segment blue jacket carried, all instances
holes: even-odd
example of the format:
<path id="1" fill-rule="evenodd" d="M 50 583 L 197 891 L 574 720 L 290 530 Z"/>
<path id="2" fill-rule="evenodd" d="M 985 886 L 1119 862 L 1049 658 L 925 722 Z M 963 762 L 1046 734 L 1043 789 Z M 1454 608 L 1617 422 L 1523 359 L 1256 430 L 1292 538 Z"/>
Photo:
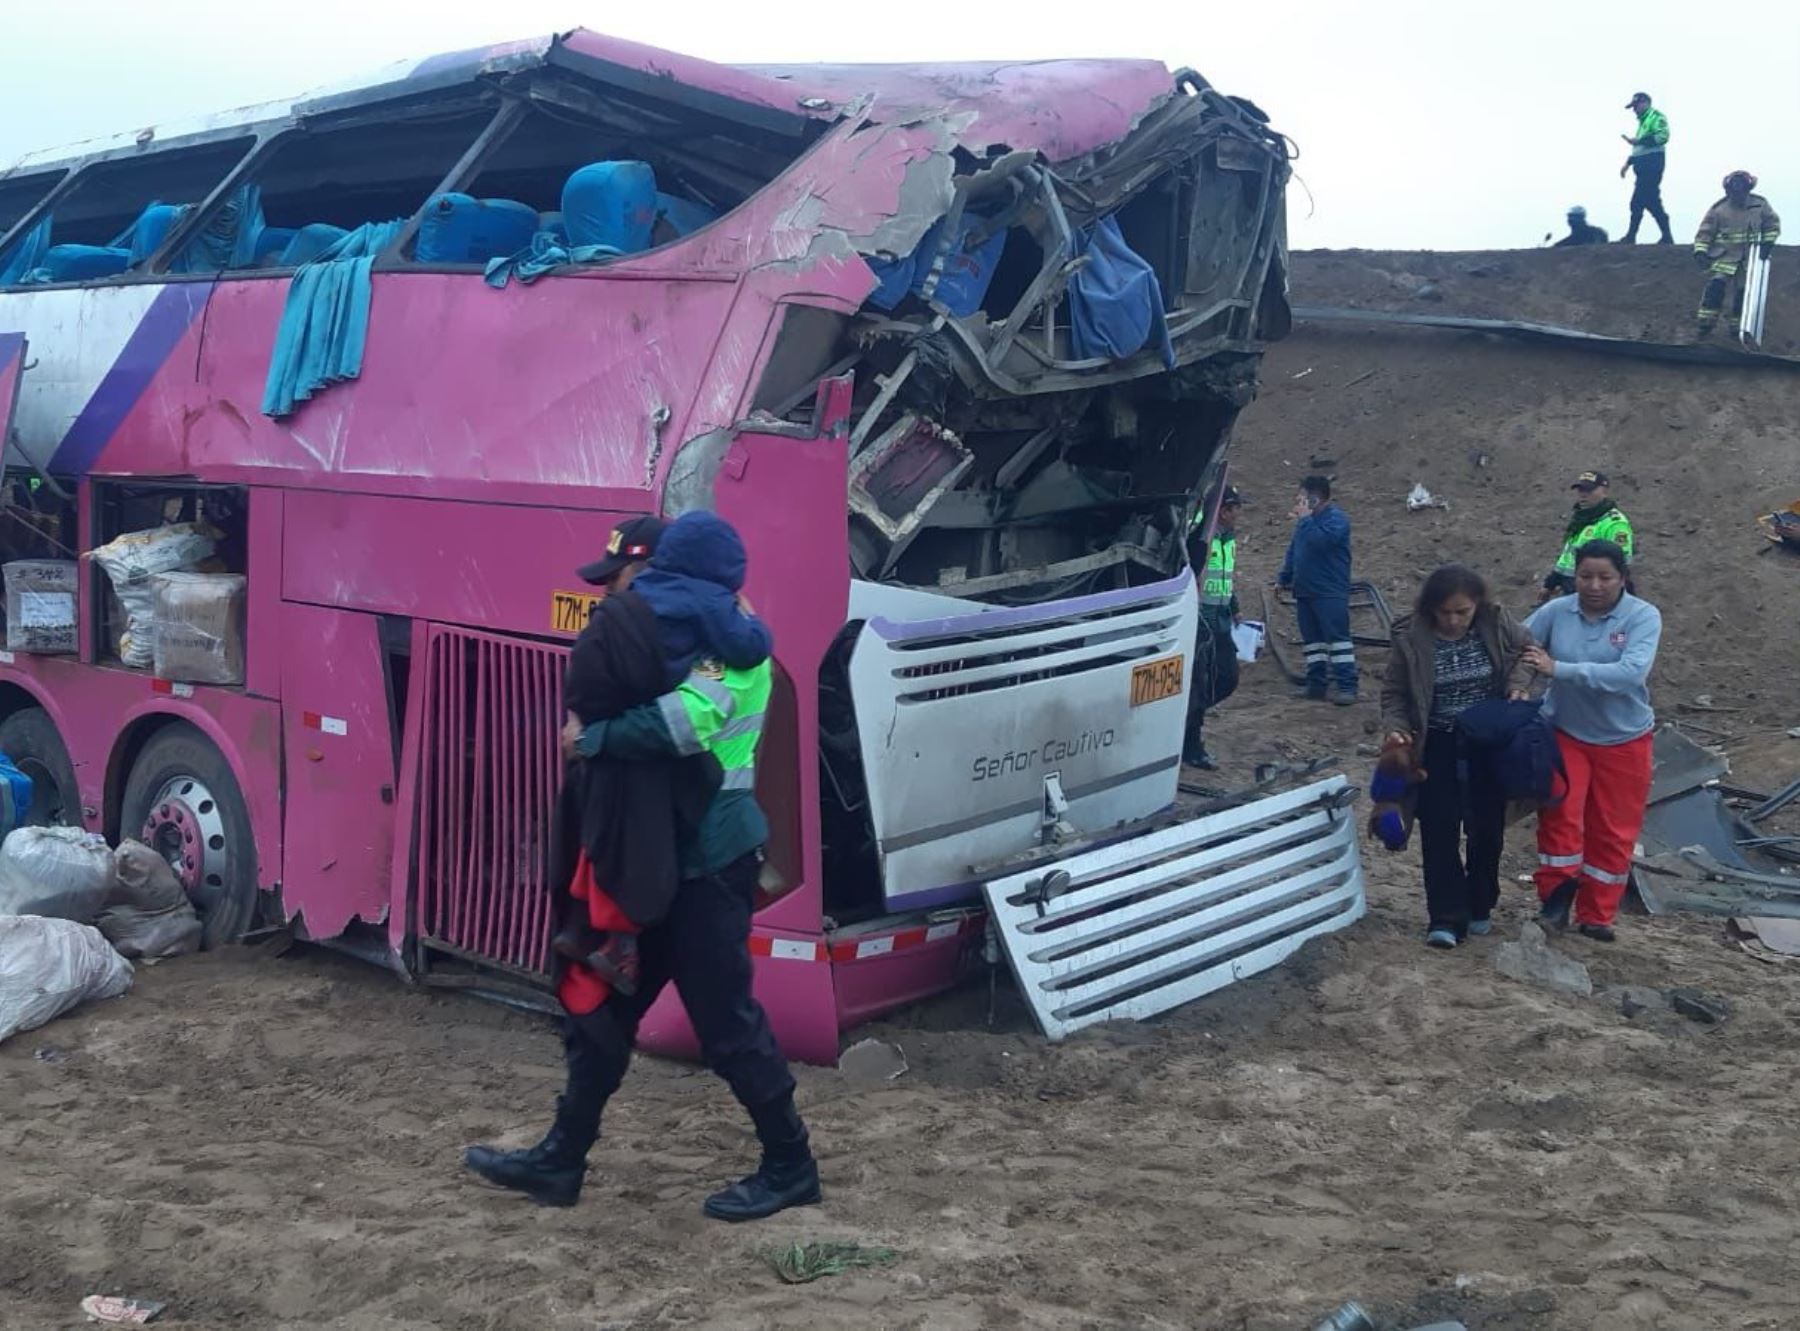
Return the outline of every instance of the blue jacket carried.
<path id="1" fill-rule="evenodd" d="M 1297 598 L 1346 599 L 1349 594 L 1351 578 L 1351 524 L 1345 512 L 1334 503 L 1328 502 L 1297 522 L 1278 578 L 1279 586 L 1290 587 Z"/>
<path id="2" fill-rule="evenodd" d="M 632 581 L 630 590 L 638 594 L 656 615 L 672 686 L 685 679 L 700 657 L 716 658 L 733 669 L 749 669 L 764 662 L 772 651 L 772 637 L 764 622 L 740 608 L 735 597 L 744 584 L 747 560 L 742 540 L 730 524 L 711 512 L 695 511 L 680 516 L 663 531 L 648 567 Z"/>

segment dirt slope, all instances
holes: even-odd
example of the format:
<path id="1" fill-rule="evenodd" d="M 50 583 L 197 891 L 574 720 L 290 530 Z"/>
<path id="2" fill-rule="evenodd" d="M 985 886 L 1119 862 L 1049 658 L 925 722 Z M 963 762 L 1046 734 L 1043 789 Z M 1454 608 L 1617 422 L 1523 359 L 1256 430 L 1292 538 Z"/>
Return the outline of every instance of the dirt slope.
<path id="1" fill-rule="evenodd" d="M 747 1128 L 722 1087 L 700 1070 L 641 1059 L 611 1114 L 580 1209 L 549 1213 L 471 1184 L 457 1164 L 470 1140 L 531 1141 L 558 1083 L 558 1044 L 546 1024 L 469 1001 L 405 991 L 389 974 L 316 951 L 274 960 L 227 952 L 146 970 L 132 994 L 0 1045 L 0 1328 L 74 1329 L 82 1293 L 136 1293 L 169 1300 L 171 1330 L 591 1331 L 595 1328 L 1161 1328 L 1296 1331 L 1355 1296 L 1395 1329 L 1455 1316 L 1474 1331 L 1675 1331 L 1793 1327 L 1800 1296 L 1793 1200 L 1800 968 L 1752 960 L 1708 919 L 1627 920 L 1618 945 L 1559 944 L 1591 966 L 1597 995 L 1577 999 L 1501 978 L 1491 965 L 1499 935 L 1447 955 L 1424 952 L 1416 859 L 1367 852 L 1370 917 L 1284 966 L 1152 1023 L 1044 1044 L 1003 982 L 992 1029 L 982 986 L 909 1012 L 872 1032 L 903 1045 L 912 1069 L 882 1090 L 857 1090 L 832 1070 L 799 1072 L 827 1188 L 826 1205 L 745 1230 L 702 1221 L 697 1201 L 749 1160 Z M 1800 562 L 1762 553 L 1751 515 L 1800 493 L 1800 378 L 1625 364 L 1442 334 L 1374 333 L 1302 330 L 1270 355 L 1265 393 L 1241 420 L 1235 475 L 1254 497 L 1243 539 L 1246 584 L 1275 570 L 1292 488 L 1315 456 L 1329 456 L 1356 525 L 1358 569 L 1402 602 L 1438 560 L 1467 558 L 1523 605 L 1554 551 L 1574 470 L 1604 467 L 1644 535 L 1643 588 L 1668 614 L 1658 706 L 1709 692 L 1743 780 L 1800 771 L 1796 622 Z M 1375 711 L 1294 701 L 1266 664 L 1253 668 L 1210 732 L 1231 785 L 1261 762 L 1337 755 L 1360 781 Z M 818 1237 L 892 1244 L 894 1266 L 799 1287 L 782 1286 L 758 1258 L 767 1246 Z M 1560 319 L 1595 297 L 1562 287 L 1566 255 L 1506 255 L 1531 316 Z M 1685 1021 L 1631 987 L 1692 986 L 1730 999 L 1734 1014 L 1719 1027 Z M 1529 833 L 1512 835 L 1498 934 L 1512 934 L 1531 911 Z M 1295 293 L 1370 291 L 1302 256 Z M 1339 256 L 1367 271 L 1417 271 L 1470 256 Z M 1416 480 L 1450 499 L 1451 510 L 1407 514 L 1402 497 Z M 1664 294 L 1685 303 L 1694 283 L 1681 267 Z"/>
<path id="2" fill-rule="evenodd" d="M 1701 368 L 1611 359 L 1470 334 L 1303 325 L 1266 358 L 1264 392 L 1241 419 L 1232 456 L 1234 476 L 1254 497 L 1241 554 L 1256 575 L 1272 571 L 1285 546 L 1293 487 L 1314 461 L 1327 462 L 1355 525 L 1357 569 L 1400 607 L 1409 602 L 1423 574 L 1454 558 L 1477 566 L 1513 606 L 1528 609 L 1560 543 L 1574 474 L 1590 467 L 1605 471 L 1638 532 L 1640 589 L 1664 610 L 1667 639 L 1656 680 L 1664 709 L 1706 693 L 1719 705 L 1743 706 L 1759 724 L 1800 724 L 1800 562 L 1772 548 L 1754 527 L 1755 516 L 1800 497 L 1800 372 Z M 1576 325 L 1618 284 L 1617 267 L 1668 257 L 1640 247 L 1576 284 L 1566 253 L 1523 253 L 1507 258 L 1512 286 L 1524 286 L 1538 316 Z M 1465 256 L 1303 256 L 1295 263 L 1296 300 L 1334 282 L 1332 300 L 1359 308 L 1384 308 L 1378 273 L 1460 264 Z M 1416 482 L 1451 506 L 1409 513 L 1403 501 Z"/>
<path id="3" fill-rule="evenodd" d="M 1361 308 L 1425 314 L 1453 314 L 1556 324 L 1604 334 L 1658 341 L 1689 341 L 1706 273 L 1695 264 L 1689 243 L 1666 247 L 1653 245 L 1589 247 L 1565 250 L 1441 252 L 1311 251 L 1294 255 L 1293 297 L 1300 305 Z M 1785 355 L 1800 354 L 1800 249 L 1779 247 L 1771 266 L 1771 287 L 1766 316 L 1765 350 Z"/>

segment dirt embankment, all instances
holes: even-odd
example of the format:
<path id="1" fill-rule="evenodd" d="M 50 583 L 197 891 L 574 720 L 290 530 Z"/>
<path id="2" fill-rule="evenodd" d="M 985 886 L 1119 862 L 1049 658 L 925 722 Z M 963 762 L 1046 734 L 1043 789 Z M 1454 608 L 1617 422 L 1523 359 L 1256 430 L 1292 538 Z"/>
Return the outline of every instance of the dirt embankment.
<path id="1" fill-rule="evenodd" d="M 1559 325 L 1608 335 L 1664 342 L 1691 341 L 1705 273 L 1695 262 L 1690 242 L 1670 246 L 1618 244 L 1557 250 L 1439 252 L 1305 251 L 1294 255 L 1292 285 L 1295 304 L 1426 314 L 1448 314 Z M 1800 355 L 1800 248 L 1778 248 L 1772 264 L 1763 347 L 1772 353 Z"/>
<path id="2" fill-rule="evenodd" d="M 1501 978 L 1491 957 L 1531 911 L 1529 834 L 1513 834 L 1497 936 L 1445 955 L 1424 951 L 1416 860 L 1368 851 L 1370 918 L 1285 965 L 1152 1023 L 1043 1044 L 1003 982 L 992 1028 L 983 986 L 911 1011 L 872 1032 L 904 1046 L 911 1071 L 879 1090 L 856 1090 L 833 1071 L 802 1069 L 800 1097 L 822 1158 L 826 1205 L 742 1230 L 703 1221 L 698 1199 L 749 1164 L 749 1132 L 722 1086 L 701 1070 L 641 1059 L 609 1117 L 580 1208 L 550 1213 L 472 1184 L 458 1164 L 471 1140 L 531 1141 L 560 1079 L 556 1037 L 537 1019 L 405 989 L 387 973 L 311 950 L 276 960 L 226 952 L 145 970 L 134 993 L 0 1046 L 0 1327 L 36 1331 L 78 1327 L 81 1294 L 119 1291 L 169 1300 L 171 1329 L 589 1331 L 596 1327 L 1157 1328 L 1296 1331 L 1354 1296 L 1396 1328 L 1454 1316 L 1475 1331 L 1670 1331 L 1793 1327 L 1800 1296 L 1794 1199 L 1800 970 L 1747 957 L 1712 919 L 1627 920 L 1617 945 L 1559 944 L 1591 965 L 1597 996 L 1577 999 Z M 1634 365 L 1463 336 L 1303 329 L 1269 355 L 1265 392 L 1240 423 L 1235 476 L 1253 497 L 1242 540 L 1247 592 L 1279 562 L 1294 481 L 1326 457 L 1357 528 L 1357 568 L 1401 604 L 1436 562 L 1466 559 L 1522 607 L 1554 553 L 1575 470 L 1608 469 L 1643 538 L 1642 583 L 1669 621 L 1655 688 L 1662 710 L 1707 693 L 1745 781 L 1800 771 L 1797 620 L 1800 562 L 1764 553 L 1751 516 L 1800 492 L 1800 377 Z M 1262 761 L 1337 754 L 1360 780 L 1375 710 L 1301 703 L 1261 664 L 1210 728 L 1229 785 Z M 759 1258 L 768 1246 L 817 1237 L 892 1245 L 894 1265 L 789 1288 Z M 1610 265 L 1611 253 L 1515 257 L 1513 312 L 1561 323 L 1586 296 L 1549 288 L 1575 257 Z M 1301 303 L 1343 303 L 1326 263 L 1380 267 L 1371 256 L 1301 256 L 1295 279 Z M 1733 1015 L 1715 1027 L 1677 1017 L 1650 992 L 1678 985 L 1728 998 Z M 1677 257 L 1642 251 L 1618 257 L 1671 268 L 1656 301 L 1678 308 L 1696 287 Z M 1449 510 L 1405 511 L 1414 481 L 1449 499 Z M 1473 256 L 1386 256 L 1406 273 Z"/>

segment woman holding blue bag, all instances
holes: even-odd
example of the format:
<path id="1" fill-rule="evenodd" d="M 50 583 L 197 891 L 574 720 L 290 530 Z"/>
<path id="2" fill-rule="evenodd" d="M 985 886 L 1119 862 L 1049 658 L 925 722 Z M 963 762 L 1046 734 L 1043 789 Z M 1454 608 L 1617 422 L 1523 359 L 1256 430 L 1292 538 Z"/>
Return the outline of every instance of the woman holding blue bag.
<path id="1" fill-rule="evenodd" d="M 1582 935 L 1597 942 L 1613 942 L 1615 917 L 1628 885 L 1633 855 L 1653 778 L 1655 717 L 1646 683 L 1659 647 L 1662 625 L 1658 608 L 1630 593 L 1626 558 L 1619 545 L 1596 539 L 1576 549 L 1576 593 L 1544 604 L 1527 621 L 1536 642 L 1525 654 L 1532 667 L 1551 681 L 1543 713 L 1554 731 L 1563 770 L 1555 801 L 1541 810 L 1538 829 L 1539 868 L 1536 879 L 1543 920 L 1556 928 L 1574 923 Z"/>
<path id="2" fill-rule="evenodd" d="M 1395 622 L 1382 697 L 1382 714 L 1389 753 L 1403 750 L 1417 779 L 1403 795 L 1418 825 L 1428 913 L 1427 946 L 1454 949 L 1468 934 L 1485 934 L 1499 894 L 1499 865 L 1503 843 L 1506 797 L 1487 763 L 1464 761 L 1456 721 L 1469 708 L 1487 699 L 1523 699 L 1533 674 L 1527 657 L 1534 644 L 1529 632 L 1490 598 L 1485 581 L 1469 567 L 1453 563 L 1433 571 L 1420 590 L 1413 613 Z"/>

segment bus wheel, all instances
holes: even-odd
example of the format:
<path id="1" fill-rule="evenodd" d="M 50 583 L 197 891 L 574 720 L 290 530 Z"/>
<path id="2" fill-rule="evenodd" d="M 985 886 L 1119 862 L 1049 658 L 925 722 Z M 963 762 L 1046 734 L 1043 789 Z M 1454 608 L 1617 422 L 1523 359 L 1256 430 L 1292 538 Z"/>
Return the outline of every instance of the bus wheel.
<path id="1" fill-rule="evenodd" d="M 121 811 L 121 836 L 135 837 L 161 854 L 171 864 L 202 919 L 202 946 L 210 948 L 238 939 L 251 925 L 257 898 L 257 858 L 247 806 L 234 774 L 216 748 L 199 730 L 185 723 L 174 723 L 155 733 L 138 756 L 125 787 Z"/>
<path id="2" fill-rule="evenodd" d="M 33 783 L 32 801 L 25 823 L 32 826 L 82 825 L 80 798 L 72 763 L 50 715 L 43 708 L 29 707 L 14 712 L 0 722 L 0 749 Z"/>

